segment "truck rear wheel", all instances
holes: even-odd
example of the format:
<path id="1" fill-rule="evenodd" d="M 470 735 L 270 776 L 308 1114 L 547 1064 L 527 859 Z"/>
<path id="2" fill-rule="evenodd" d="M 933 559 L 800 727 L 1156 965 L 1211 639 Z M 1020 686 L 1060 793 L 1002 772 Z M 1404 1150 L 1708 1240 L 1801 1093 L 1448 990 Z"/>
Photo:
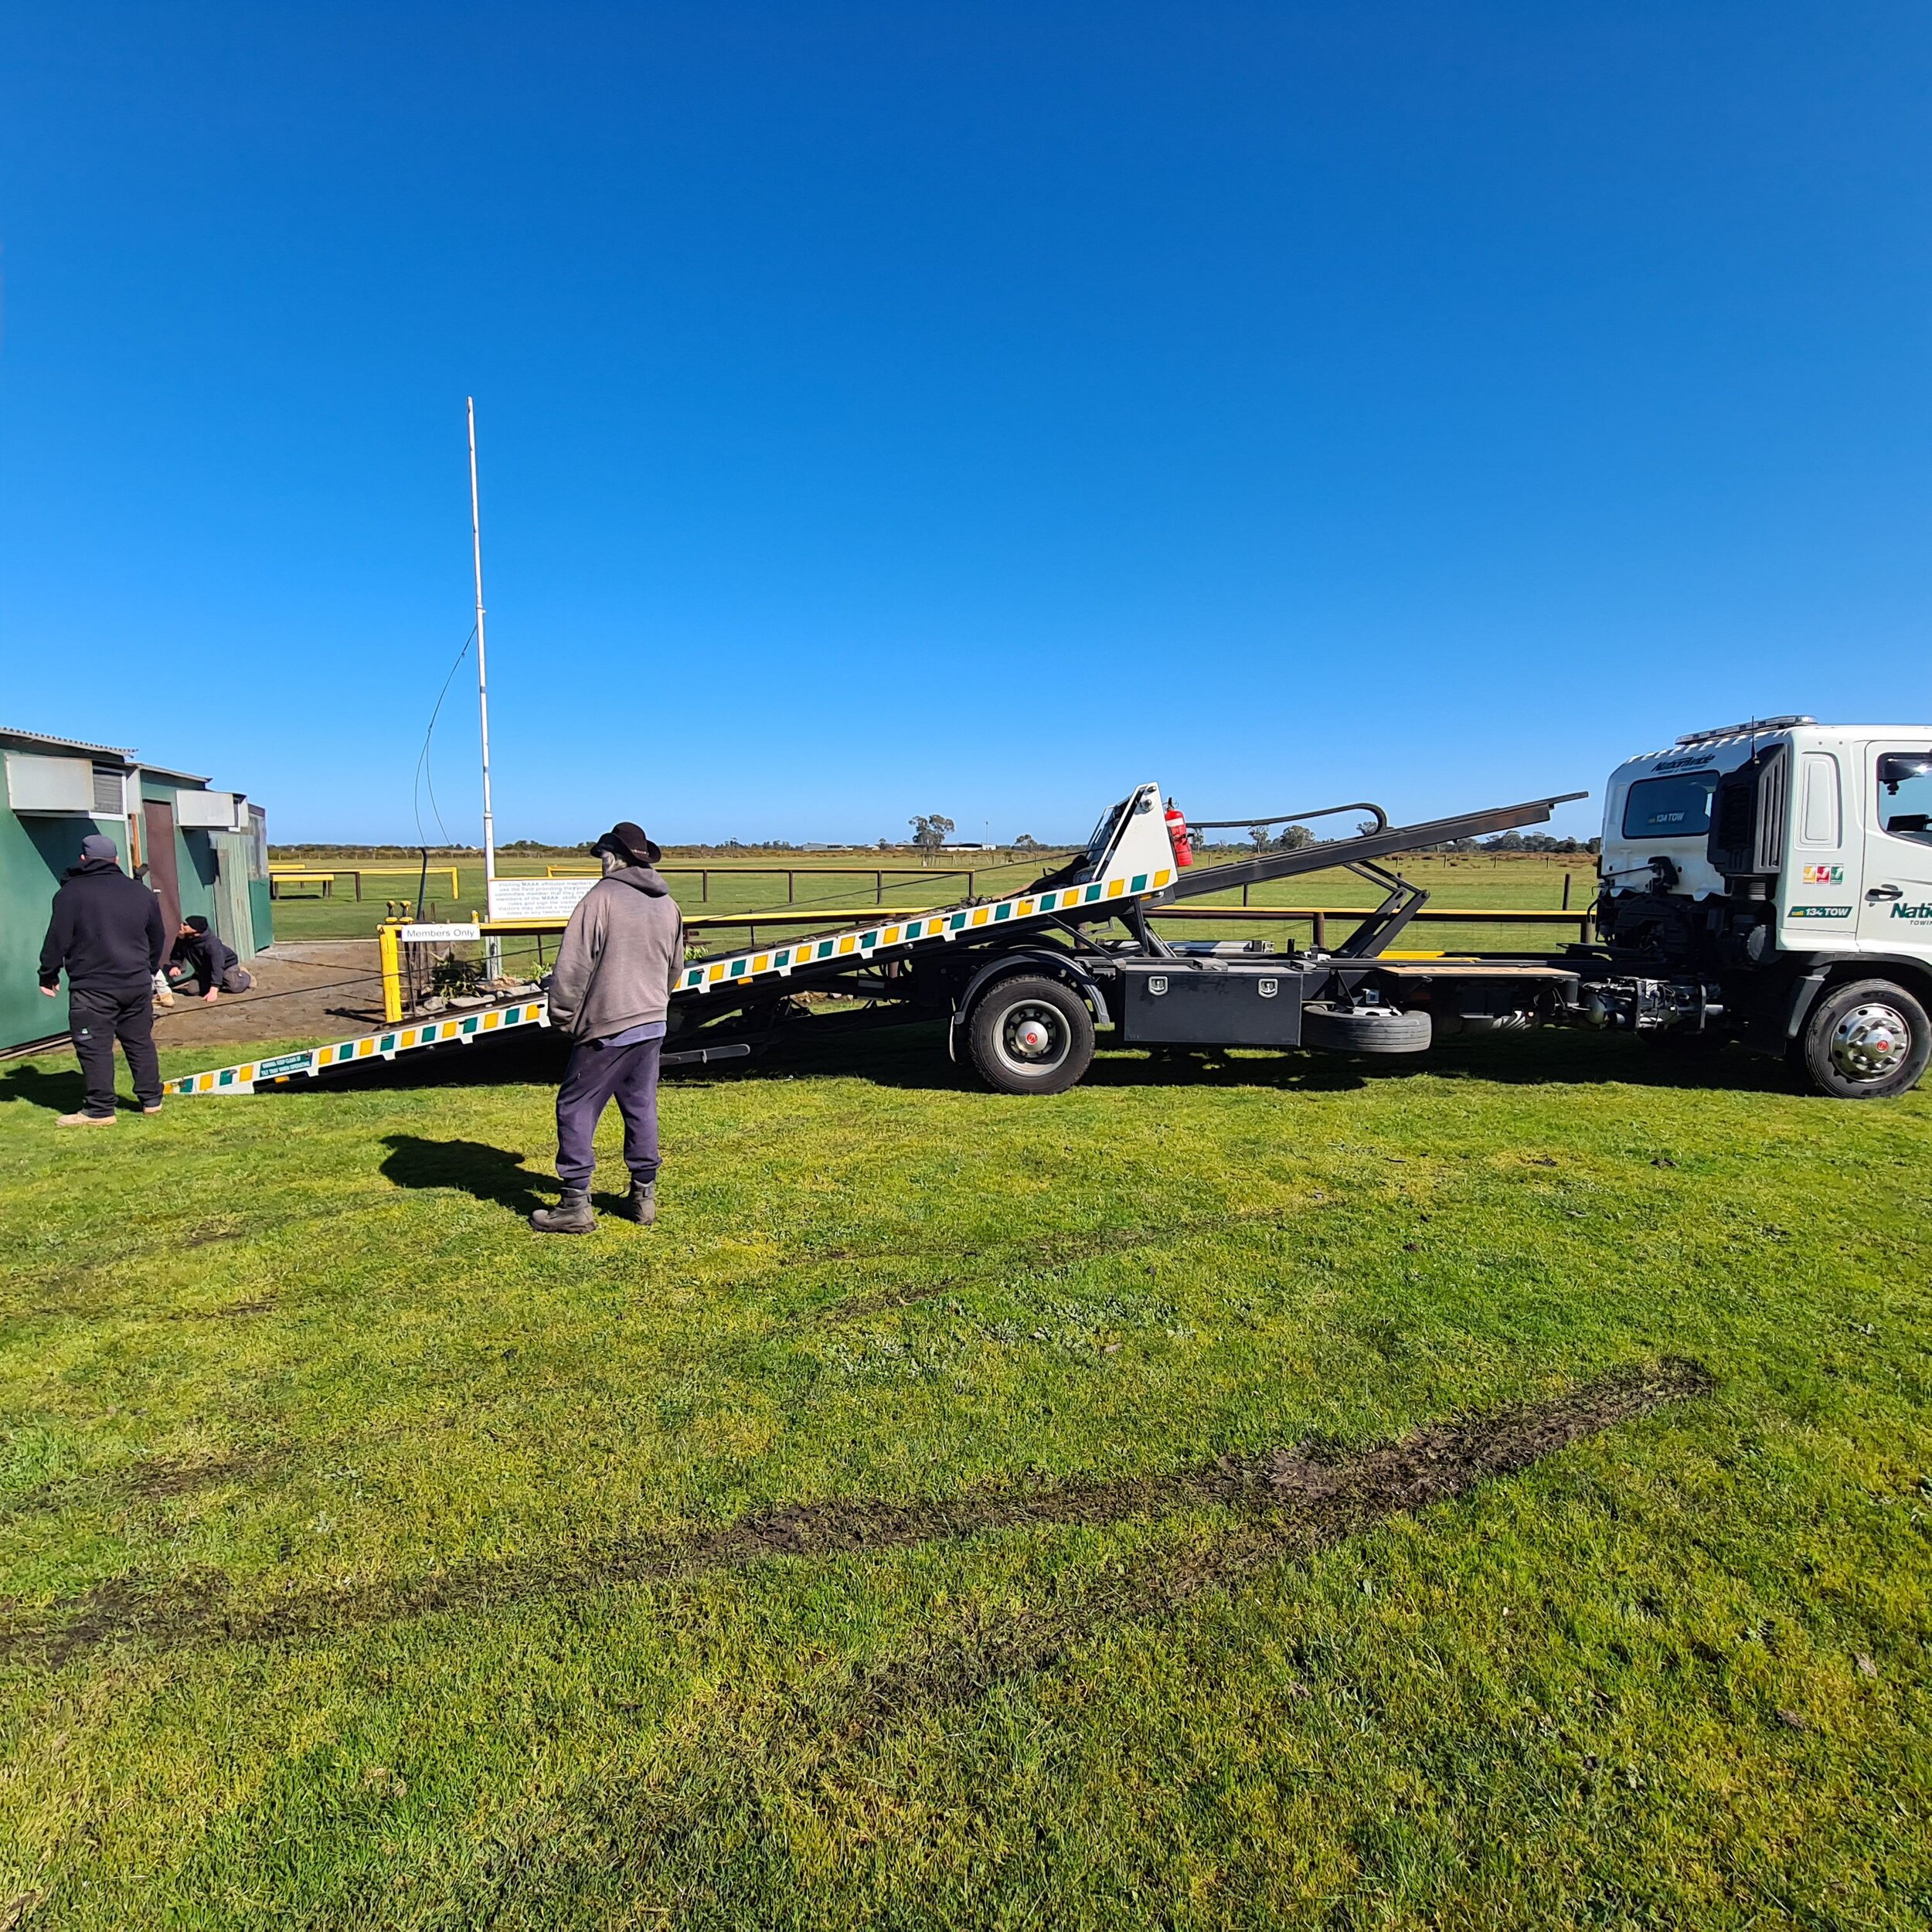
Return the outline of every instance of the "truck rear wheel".
<path id="1" fill-rule="evenodd" d="M 1052 1094 L 1066 1091 L 1083 1077 L 1094 1058 L 1094 1030 L 1092 1017 L 1080 995 L 1061 981 L 1042 975 L 1016 975 L 996 981 L 975 999 L 964 1022 L 968 1050 L 974 1067 L 987 1084 L 999 1092 L 1017 1094 Z"/>
<path id="2" fill-rule="evenodd" d="M 1793 1066 L 1819 1094 L 1843 1099 L 1876 1099 L 1903 1094 L 1917 1084 L 1932 1054 L 1932 1023 L 1923 1004 L 1903 987 L 1884 980 L 1862 980 L 1831 988 L 1817 1003 L 1791 1048 Z"/>

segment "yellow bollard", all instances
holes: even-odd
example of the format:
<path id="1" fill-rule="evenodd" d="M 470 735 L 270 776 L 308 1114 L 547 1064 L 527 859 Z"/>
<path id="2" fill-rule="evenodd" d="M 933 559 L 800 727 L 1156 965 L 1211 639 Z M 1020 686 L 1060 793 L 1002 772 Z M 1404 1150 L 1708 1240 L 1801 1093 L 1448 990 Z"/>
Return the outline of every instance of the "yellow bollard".
<path id="1" fill-rule="evenodd" d="M 393 1025 L 403 1019 L 403 992 L 398 930 L 395 925 L 385 923 L 379 930 L 379 949 L 385 1022 Z"/>

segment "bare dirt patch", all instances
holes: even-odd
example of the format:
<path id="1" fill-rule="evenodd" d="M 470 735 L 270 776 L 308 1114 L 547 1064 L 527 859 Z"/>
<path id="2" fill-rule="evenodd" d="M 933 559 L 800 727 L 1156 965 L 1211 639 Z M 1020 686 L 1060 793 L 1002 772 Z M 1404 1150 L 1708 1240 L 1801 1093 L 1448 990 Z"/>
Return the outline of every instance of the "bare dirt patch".
<path id="1" fill-rule="evenodd" d="M 262 1455 L 209 1456 L 194 1460 L 154 1458 L 120 1474 L 117 1485 L 129 1494 L 147 1501 L 165 1500 L 216 1487 L 253 1480 L 270 1466 L 274 1458 Z"/>
<path id="2" fill-rule="evenodd" d="M 404 1619 L 578 1594 L 602 1586 L 677 1581 L 764 1561 L 868 1553 L 1029 1526 L 1111 1524 L 1212 1504 L 1236 1512 L 1236 1520 L 1216 1551 L 1185 1573 L 1128 1571 L 1074 1617 L 998 1627 L 964 1650 L 955 1645 L 854 1687 L 864 1708 L 882 1716 L 913 1695 L 937 1696 L 948 1682 L 968 1688 L 1047 1662 L 1098 1614 L 1138 1614 L 1230 1581 L 1258 1563 L 1306 1556 L 1390 1517 L 1440 1504 L 1660 1406 L 1709 1393 L 1713 1379 L 1696 1363 L 1674 1362 L 1612 1372 L 1546 1402 L 1423 1428 L 1399 1440 L 1344 1454 L 1284 1449 L 1251 1460 L 1224 1458 L 1208 1468 L 1122 1479 L 977 1492 L 927 1502 L 861 1498 L 790 1505 L 733 1525 L 671 1536 L 627 1539 L 519 1563 L 472 1566 L 413 1580 L 317 1593 L 261 1607 L 236 1604 L 225 1579 L 202 1573 L 181 1584 L 137 1577 L 114 1580 L 53 1617 L 21 1607 L 0 1616 L 0 1658 L 57 1664 L 104 1643 L 137 1639 L 169 1647 L 215 1642 L 273 1643 Z"/>
<path id="3" fill-rule="evenodd" d="M 280 943 L 248 964 L 256 984 L 250 993 L 223 996 L 212 1006 L 189 994 L 176 993 L 174 1007 L 156 1009 L 155 1038 L 163 1047 L 206 1045 L 243 1047 L 265 1042 L 301 1039 L 319 1042 L 381 1025 L 383 1016 L 378 947 L 374 940 Z"/>

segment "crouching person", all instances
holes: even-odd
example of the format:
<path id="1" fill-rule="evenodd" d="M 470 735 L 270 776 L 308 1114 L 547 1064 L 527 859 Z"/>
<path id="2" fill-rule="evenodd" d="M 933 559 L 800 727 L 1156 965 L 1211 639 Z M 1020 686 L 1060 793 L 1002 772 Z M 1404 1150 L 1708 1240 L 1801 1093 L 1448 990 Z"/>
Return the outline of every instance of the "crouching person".
<path id="1" fill-rule="evenodd" d="M 581 1234 L 595 1226 L 588 1193 L 594 1169 L 594 1135 L 604 1108 L 615 1098 L 624 1124 L 624 1157 L 631 1185 L 618 1210 L 626 1219 L 648 1226 L 656 1217 L 655 1183 L 660 1163 L 656 1092 L 671 992 L 684 957 L 682 913 L 655 866 L 662 851 L 636 825 L 625 821 L 597 842 L 604 875 L 579 903 L 566 927 L 548 994 L 549 1023 L 570 1034 L 573 1043 L 556 1104 L 560 1202 L 531 1214 L 530 1224 L 539 1232 Z"/>
<path id="2" fill-rule="evenodd" d="M 195 914 L 186 918 L 179 927 L 165 972 L 169 990 L 190 985 L 206 1003 L 213 1004 L 221 993 L 238 994 L 252 989 L 253 978 L 240 965 L 239 957 L 213 932 L 206 917 Z M 165 1003 L 172 1005 L 171 995 Z"/>

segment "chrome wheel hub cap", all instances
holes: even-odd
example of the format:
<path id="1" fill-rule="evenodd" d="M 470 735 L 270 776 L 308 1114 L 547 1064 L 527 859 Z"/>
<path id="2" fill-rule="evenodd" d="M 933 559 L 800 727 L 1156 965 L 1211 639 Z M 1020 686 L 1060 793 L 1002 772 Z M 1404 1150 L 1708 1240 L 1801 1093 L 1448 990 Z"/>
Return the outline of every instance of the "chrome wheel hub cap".
<path id="1" fill-rule="evenodd" d="M 1058 1065 L 1067 1052 L 1070 1038 L 1060 1015 L 1051 1008 L 1032 1002 L 1022 1002 L 1003 1015 L 998 1035 L 1001 1056 L 1011 1067 L 1031 1073 L 1042 1072 Z"/>
<path id="2" fill-rule="evenodd" d="M 1896 1009 L 1879 1002 L 1856 1006 L 1842 1017 L 1834 1031 L 1831 1044 L 1832 1062 L 1841 1075 L 1852 1080 L 1876 1080 L 1889 1075 L 1905 1061 L 1911 1049 L 1911 1030 L 1903 1015 Z"/>

